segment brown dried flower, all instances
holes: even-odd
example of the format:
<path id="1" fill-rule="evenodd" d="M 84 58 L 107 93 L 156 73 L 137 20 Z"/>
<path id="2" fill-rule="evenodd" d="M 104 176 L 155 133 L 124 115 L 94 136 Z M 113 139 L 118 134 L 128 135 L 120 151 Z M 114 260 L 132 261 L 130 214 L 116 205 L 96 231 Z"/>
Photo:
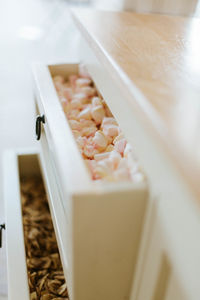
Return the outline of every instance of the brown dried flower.
<path id="1" fill-rule="evenodd" d="M 62 268 L 54 230 L 43 184 L 41 179 L 31 178 L 22 179 L 21 184 L 21 189 L 22 209 L 23 217 L 24 235 L 27 259 L 28 277 L 30 292 L 30 296 L 31 300 L 43 300 L 62 299 L 69 300 L 68 295 L 67 288 Z"/>

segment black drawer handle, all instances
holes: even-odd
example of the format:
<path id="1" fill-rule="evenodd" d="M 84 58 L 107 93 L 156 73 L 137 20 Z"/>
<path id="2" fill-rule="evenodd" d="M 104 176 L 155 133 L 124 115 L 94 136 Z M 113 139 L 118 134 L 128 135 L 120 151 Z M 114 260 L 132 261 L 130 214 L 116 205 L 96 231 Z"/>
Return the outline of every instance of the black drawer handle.
<path id="1" fill-rule="evenodd" d="M 5 224 L 6 223 L 0 225 L 0 248 L 2 248 L 2 231 L 5 230 Z"/>
<path id="2" fill-rule="evenodd" d="M 41 116 L 37 116 L 36 119 L 36 126 L 35 130 L 36 132 L 36 139 L 39 140 L 40 140 L 41 132 L 41 123 L 45 123 L 45 116 L 43 115 Z"/>

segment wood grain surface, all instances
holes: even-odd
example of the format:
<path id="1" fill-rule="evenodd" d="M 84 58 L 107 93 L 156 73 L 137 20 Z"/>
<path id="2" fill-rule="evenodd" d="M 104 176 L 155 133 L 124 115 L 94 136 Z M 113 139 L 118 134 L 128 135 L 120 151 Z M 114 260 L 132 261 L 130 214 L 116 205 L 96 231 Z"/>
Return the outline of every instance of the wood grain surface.
<path id="1" fill-rule="evenodd" d="M 159 15 L 137 14 L 130 12 L 114 12 L 77 10 L 72 12 L 76 23 L 102 65 L 112 76 L 113 80 L 124 92 L 124 105 L 128 105 L 133 108 L 145 124 L 148 131 L 162 145 L 163 149 L 171 158 L 181 174 L 190 187 L 196 197 L 200 200 L 200 141 L 199 137 L 200 121 L 200 40 L 199 36 L 200 28 L 200 19 L 196 18 L 176 17 Z"/>

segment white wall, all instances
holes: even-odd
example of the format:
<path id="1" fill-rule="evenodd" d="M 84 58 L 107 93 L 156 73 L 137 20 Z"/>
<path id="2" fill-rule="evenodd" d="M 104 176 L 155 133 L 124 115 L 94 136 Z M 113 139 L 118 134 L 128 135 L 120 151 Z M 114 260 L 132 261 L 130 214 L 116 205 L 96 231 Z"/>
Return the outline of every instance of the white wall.
<path id="1" fill-rule="evenodd" d="M 123 3 L 124 1 L 124 9 L 130 9 L 141 12 L 146 12 L 163 13 L 177 15 L 190 15 L 194 13 L 198 0 L 122 0 Z"/>
<path id="2" fill-rule="evenodd" d="M 138 12 L 144 12 L 161 13 L 177 15 L 191 15 L 195 13 L 198 1 L 199 0 L 94 0 L 95 4 L 95 5 L 98 9 L 115 10 L 132 10 Z"/>

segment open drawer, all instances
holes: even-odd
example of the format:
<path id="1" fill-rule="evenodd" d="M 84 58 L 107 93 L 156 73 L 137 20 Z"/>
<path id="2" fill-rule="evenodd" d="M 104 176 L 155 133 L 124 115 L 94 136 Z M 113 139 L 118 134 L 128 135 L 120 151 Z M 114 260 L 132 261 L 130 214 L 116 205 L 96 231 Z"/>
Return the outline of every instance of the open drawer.
<path id="1" fill-rule="evenodd" d="M 67 294 L 65 281 L 57 246 L 57 241 L 55 237 L 50 213 L 47 206 L 43 180 L 40 165 L 39 155 L 31 151 L 26 150 L 26 152 L 20 152 L 10 151 L 6 152 L 4 159 L 4 190 L 6 209 L 6 232 L 7 250 L 8 282 L 8 299 L 12 300 L 24 299 L 53 299 L 58 293 L 60 287 L 60 293 Z M 57 282 L 58 286 L 53 288 L 53 284 Z M 60 277 L 60 286 L 58 280 Z"/>
<path id="2" fill-rule="evenodd" d="M 63 242 L 59 244 L 62 261 L 67 261 L 63 265 L 67 278 L 68 288 L 71 300 L 128 299 L 137 259 L 137 255 L 144 218 L 145 210 L 148 198 L 147 186 L 146 182 L 137 183 L 129 182 L 96 182 L 92 180 L 88 170 L 80 153 L 70 127 L 58 98 L 51 76 L 60 75 L 67 77 L 78 72 L 78 64 L 51 65 L 51 66 L 36 64 L 34 70 L 36 104 L 39 114 L 44 116 L 45 123 L 41 138 L 42 165 L 48 179 L 49 175 L 48 167 L 50 168 L 57 184 L 60 197 L 52 206 L 54 222 L 57 232 Z M 63 209 L 63 218 L 58 217 L 59 212 L 57 206 Z"/>

